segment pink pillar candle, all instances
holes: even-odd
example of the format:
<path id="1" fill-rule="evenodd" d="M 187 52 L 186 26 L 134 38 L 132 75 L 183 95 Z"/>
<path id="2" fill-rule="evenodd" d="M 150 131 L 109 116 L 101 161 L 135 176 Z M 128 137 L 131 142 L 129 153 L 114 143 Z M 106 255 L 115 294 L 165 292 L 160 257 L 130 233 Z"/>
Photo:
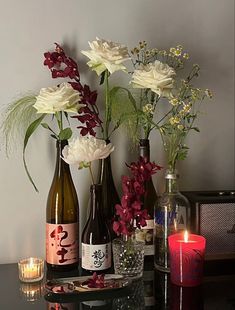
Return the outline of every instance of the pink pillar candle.
<path id="1" fill-rule="evenodd" d="M 170 257 L 170 270 L 171 282 L 179 286 L 190 287 L 196 286 L 202 284 L 203 274 L 203 269 L 205 250 L 206 241 L 204 237 L 194 234 L 190 234 L 186 240 L 183 233 L 170 235 L 168 238 Z"/>

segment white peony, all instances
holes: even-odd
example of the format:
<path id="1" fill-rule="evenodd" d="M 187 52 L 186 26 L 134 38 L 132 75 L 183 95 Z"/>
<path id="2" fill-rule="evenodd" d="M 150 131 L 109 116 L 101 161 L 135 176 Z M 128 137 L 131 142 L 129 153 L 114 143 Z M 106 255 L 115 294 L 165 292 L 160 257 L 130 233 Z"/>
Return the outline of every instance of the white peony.
<path id="1" fill-rule="evenodd" d="M 160 96 L 169 98 L 174 85 L 174 81 L 173 77 L 176 75 L 175 70 L 166 64 L 156 60 L 155 62 L 145 65 L 142 69 L 138 69 L 133 72 L 132 79 L 131 83 L 134 88 L 147 88 L 158 94 Z"/>
<path id="2" fill-rule="evenodd" d="M 119 70 L 126 70 L 126 67 L 122 63 L 130 58 L 129 56 L 127 47 L 118 43 L 116 43 L 97 38 L 96 37 L 96 41 L 88 42 L 91 50 L 87 51 L 83 51 L 81 52 L 91 60 L 87 64 L 99 75 L 107 69 L 111 74 Z"/>
<path id="3" fill-rule="evenodd" d="M 103 159 L 109 156 L 112 151 L 114 150 L 114 146 L 110 143 L 106 145 L 106 143 L 104 140 L 96 139 L 96 138 L 92 136 L 89 136 L 85 137 L 79 137 L 70 141 L 68 145 L 64 147 L 62 151 L 62 155 L 65 162 L 69 164 L 74 164 L 78 166 L 79 167 L 81 167 L 81 164 L 88 164 L 94 160 Z"/>
<path id="4" fill-rule="evenodd" d="M 78 105 L 81 99 L 79 91 L 74 90 L 72 86 L 68 83 L 62 83 L 58 86 L 55 86 L 41 89 L 39 94 L 36 98 L 36 102 L 33 107 L 37 110 L 37 113 L 48 114 L 53 114 L 60 111 L 71 112 L 76 113 L 82 105 Z"/>

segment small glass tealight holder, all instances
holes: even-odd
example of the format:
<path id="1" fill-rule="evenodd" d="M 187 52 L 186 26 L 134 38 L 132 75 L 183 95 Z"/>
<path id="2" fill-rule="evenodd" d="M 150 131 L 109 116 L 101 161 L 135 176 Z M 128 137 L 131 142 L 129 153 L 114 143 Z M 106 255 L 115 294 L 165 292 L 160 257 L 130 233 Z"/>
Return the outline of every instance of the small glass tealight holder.
<path id="1" fill-rule="evenodd" d="M 23 282 L 36 282 L 42 280 L 44 275 L 44 260 L 40 258 L 35 258 L 31 257 L 19 261 L 18 263 L 19 275 L 19 279 Z"/>

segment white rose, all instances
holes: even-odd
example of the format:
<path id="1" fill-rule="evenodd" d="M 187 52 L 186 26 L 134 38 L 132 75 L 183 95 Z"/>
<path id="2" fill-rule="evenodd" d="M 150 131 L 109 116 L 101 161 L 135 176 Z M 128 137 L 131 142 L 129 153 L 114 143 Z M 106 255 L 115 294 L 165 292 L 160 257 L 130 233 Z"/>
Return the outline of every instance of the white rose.
<path id="1" fill-rule="evenodd" d="M 130 58 L 128 54 L 128 50 L 126 46 L 116 43 L 96 38 L 96 41 L 88 42 L 91 50 L 87 51 L 83 51 L 81 52 L 91 60 L 87 64 L 99 75 L 107 69 L 111 74 L 119 70 L 126 70 L 126 67 L 122 63 Z"/>
<path id="2" fill-rule="evenodd" d="M 48 114 L 53 114 L 60 111 L 71 112 L 76 113 L 82 105 L 78 104 L 81 99 L 79 91 L 74 90 L 72 86 L 68 83 L 61 83 L 58 87 L 56 86 L 41 89 L 39 94 L 36 98 L 36 103 L 35 101 L 34 107 L 37 111 L 37 113 Z"/>
<path id="3" fill-rule="evenodd" d="M 82 163 L 88 164 L 93 161 L 96 160 L 105 158 L 109 156 L 110 154 L 114 149 L 114 148 L 111 143 L 110 143 L 106 145 L 106 141 L 97 139 L 96 138 L 91 136 L 86 136 L 88 137 L 79 137 L 70 141 L 68 145 L 64 147 L 62 151 L 62 155 L 65 162 L 69 164 L 74 164 L 78 166 L 79 167 Z"/>
<path id="4" fill-rule="evenodd" d="M 157 60 L 155 62 L 144 66 L 140 69 L 135 70 L 133 74 L 131 83 L 134 88 L 149 88 L 160 96 L 165 97 L 171 97 L 171 92 L 173 88 L 174 80 L 173 78 L 176 74 L 173 68 Z"/>

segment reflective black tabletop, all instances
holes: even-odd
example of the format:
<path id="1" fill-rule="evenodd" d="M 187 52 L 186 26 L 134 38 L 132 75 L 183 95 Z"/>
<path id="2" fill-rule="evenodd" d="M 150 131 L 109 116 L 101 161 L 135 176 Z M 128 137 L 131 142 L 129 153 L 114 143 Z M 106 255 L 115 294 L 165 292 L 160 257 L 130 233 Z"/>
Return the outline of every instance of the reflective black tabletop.
<path id="1" fill-rule="evenodd" d="M 62 310 L 105 309 L 112 309 L 119 310 L 134 309 L 136 310 L 147 309 L 197 310 L 206 309 L 221 310 L 229 310 L 235 309 L 235 275 L 219 276 L 213 276 L 204 278 L 204 282 L 200 287 L 188 288 L 183 288 L 170 284 L 169 275 L 155 271 L 151 264 L 146 264 L 143 278 L 135 281 L 128 287 L 115 291 L 110 291 L 102 294 L 98 293 L 81 294 L 80 296 L 71 294 L 62 297 L 54 294 L 49 294 L 45 292 L 44 285 L 47 278 L 74 276 L 79 275 L 79 271 L 68 274 L 50 274 L 46 273 L 42 282 L 31 284 L 19 282 L 17 264 L 2 264 L 0 267 L 0 277 L 1 281 L 0 286 L 0 309 L 3 310 L 23 309 L 21 310 L 34 309 Z"/>

